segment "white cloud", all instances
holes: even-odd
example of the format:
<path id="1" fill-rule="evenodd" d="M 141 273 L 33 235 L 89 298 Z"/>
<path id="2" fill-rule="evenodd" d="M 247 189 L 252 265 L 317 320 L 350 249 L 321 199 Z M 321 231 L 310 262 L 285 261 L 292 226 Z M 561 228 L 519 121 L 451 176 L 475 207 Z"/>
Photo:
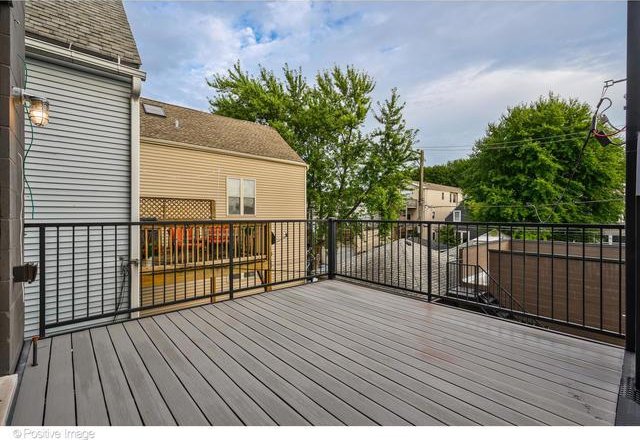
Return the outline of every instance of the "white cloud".
<path id="1" fill-rule="evenodd" d="M 472 148 L 447 150 L 438 147 L 468 145 L 483 134 L 488 122 L 497 121 L 509 106 L 533 101 L 542 95 L 554 92 L 565 98 L 578 98 L 595 106 L 602 90 L 602 81 L 609 78 L 606 72 L 595 70 L 515 68 L 492 69 L 490 62 L 456 71 L 433 80 L 418 84 L 408 90 L 407 117 L 414 125 L 424 126 L 421 147 L 434 149 L 431 160 L 450 156 L 451 152 L 470 152 Z M 608 113 L 613 120 L 621 121 L 624 116 L 623 109 L 623 101 L 624 87 L 617 87 L 607 94 L 614 99 L 615 106 Z"/>
<path id="2" fill-rule="evenodd" d="M 406 111 L 409 122 L 421 131 L 419 138 L 424 146 L 439 144 L 469 144 L 482 135 L 487 123 L 497 119 L 507 106 L 534 99 L 550 91 L 595 103 L 603 80 L 624 76 L 624 33 L 625 5 L 617 3 L 533 3 L 349 2 L 293 2 L 176 2 L 172 3 L 126 2 L 127 10 L 148 76 L 143 93 L 151 97 L 203 109 L 208 107 L 206 98 L 212 94 L 204 79 L 227 69 L 238 59 L 248 71 L 255 72 L 260 64 L 277 72 L 286 63 L 295 67 L 302 66 L 307 77 L 311 79 L 318 69 L 350 64 L 367 71 L 377 80 L 374 101 L 383 99 L 396 86 L 407 103 Z M 452 150 L 431 155 L 430 162 L 440 162 L 464 153 Z M 619 120 L 622 106 L 622 87 L 615 90 L 617 110 L 610 115 Z"/>

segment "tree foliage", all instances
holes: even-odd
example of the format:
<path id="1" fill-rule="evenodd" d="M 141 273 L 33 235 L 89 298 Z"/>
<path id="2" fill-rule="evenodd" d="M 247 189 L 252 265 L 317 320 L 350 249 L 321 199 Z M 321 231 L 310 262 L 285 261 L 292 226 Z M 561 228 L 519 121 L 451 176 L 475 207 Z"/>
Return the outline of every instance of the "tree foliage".
<path id="1" fill-rule="evenodd" d="M 467 158 L 461 158 L 450 161 L 445 164 L 442 164 L 424 167 L 424 181 L 432 183 L 457 187 L 462 187 L 464 179 L 471 161 Z M 417 181 L 420 179 L 419 168 L 415 168 L 413 175 L 413 179 Z"/>
<path id="2" fill-rule="evenodd" d="M 307 198 L 310 215 L 321 218 L 336 216 L 343 218 L 357 217 L 364 212 L 380 215 L 384 218 L 396 218 L 402 206 L 401 188 L 406 187 L 411 177 L 411 170 L 415 163 L 414 145 L 417 131 L 407 128 L 403 115 L 404 105 L 395 89 L 391 91 L 391 96 L 372 110 L 371 96 L 375 86 L 373 79 L 366 73 L 351 67 L 344 69 L 338 67 L 318 72 L 311 84 L 303 75 L 301 69 L 292 69 L 285 65 L 280 76 L 262 66 L 256 76 L 248 73 L 237 63 L 224 74 L 214 75 L 208 82 L 216 94 L 210 101 L 211 111 L 218 114 L 269 125 L 278 131 L 309 166 L 307 174 Z M 369 132 L 365 132 L 365 122 L 372 113 L 376 128 Z"/>
<path id="3" fill-rule="evenodd" d="M 461 242 L 460 238 L 458 235 L 456 230 L 453 225 L 449 224 L 439 228 L 438 233 L 438 241 L 439 243 L 454 247 L 459 245 Z"/>
<path id="4" fill-rule="evenodd" d="M 498 122 L 489 124 L 484 137 L 477 142 L 462 186 L 473 218 L 483 221 L 582 222 L 588 223 L 613 222 L 618 220 L 623 211 L 624 179 L 624 149 L 616 143 L 603 147 L 592 137 L 583 149 L 583 144 L 590 127 L 592 112 L 588 105 L 573 99 L 566 100 L 551 94 L 532 103 L 519 105 L 508 109 Z"/>

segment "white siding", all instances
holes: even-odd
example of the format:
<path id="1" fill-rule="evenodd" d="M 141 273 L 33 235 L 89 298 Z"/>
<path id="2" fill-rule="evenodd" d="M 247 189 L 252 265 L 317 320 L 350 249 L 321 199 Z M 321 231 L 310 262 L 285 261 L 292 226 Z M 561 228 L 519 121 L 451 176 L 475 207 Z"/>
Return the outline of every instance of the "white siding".
<path id="1" fill-rule="evenodd" d="M 27 58 L 28 78 L 27 88 L 30 92 L 47 97 L 50 102 L 50 121 L 46 127 L 34 127 L 33 142 L 26 161 L 26 175 L 32 188 L 35 217 L 31 219 L 31 203 L 27 194 L 25 198 L 25 222 L 97 222 L 130 220 L 130 83 L 40 60 Z M 119 258 L 128 258 L 128 227 L 119 227 L 117 253 L 114 244 L 114 227 L 91 229 L 90 245 L 87 250 L 87 227 L 75 229 L 75 251 L 71 228 L 61 228 L 59 232 L 61 243 L 56 249 L 56 229 L 51 229 L 47 236 L 47 319 L 55 319 L 55 305 L 58 297 L 60 307 L 58 318 L 71 317 L 72 309 L 76 319 L 87 315 L 87 297 L 90 314 L 101 311 L 103 306 L 102 295 L 104 290 L 104 311 L 113 310 L 113 303 L 123 285 L 127 302 L 128 284 L 122 284 Z M 25 294 L 27 335 L 37 330 L 38 316 L 38 282 L 26 286 Z M 27 229 L 25 241 L 25 261 L 38 261 L 37 231 Z M 25 140 L 28 147 L 31 134 L 28 121 L 25 130 Z M 56 269 L 60 269 L 60 278 L 55 277 Z M 104 233 L 105 246 L 100 244 Z"/>

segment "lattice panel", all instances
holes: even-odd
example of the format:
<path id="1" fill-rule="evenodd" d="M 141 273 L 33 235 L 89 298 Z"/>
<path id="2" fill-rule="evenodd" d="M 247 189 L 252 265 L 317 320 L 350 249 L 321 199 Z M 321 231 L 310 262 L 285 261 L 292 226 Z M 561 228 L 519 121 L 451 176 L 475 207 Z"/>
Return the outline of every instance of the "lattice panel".
<path id="1" fill-rule="evenodd" d="M 140 200 L 140 218 L 154 218 L 158 220 L 211 220 L 215 219 L 215 201 L 208 199 L 189 199 L 171 198 L 149 197 L 142 197 Z"/>

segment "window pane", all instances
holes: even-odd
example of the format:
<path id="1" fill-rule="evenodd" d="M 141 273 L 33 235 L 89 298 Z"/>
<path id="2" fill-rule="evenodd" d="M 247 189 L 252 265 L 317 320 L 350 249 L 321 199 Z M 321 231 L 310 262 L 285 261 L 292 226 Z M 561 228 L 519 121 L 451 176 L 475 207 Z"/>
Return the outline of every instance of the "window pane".
<path id="1" fill-rule="evenodd" d="M 248 197 L 251 198 L 255 198 L 255 181 L 253 180 L 244 180 L 243 185 L 244 183 L 243 190 L 243 195 L 246 199 Z"/>
<path id="2" fill-rule="evenodd" d="M 244 215 L 254 215 L 255 213 L 255 198 L 245 196 L 243 200 L 244 204 Z"/>
<path id="3" fill-rule="evenodd" d="M 228 213 L 231 215 L 239 215 L 240 213 L 240 197 L 230 197 L 232 196 L 228 197 Z"/>
<path id="4" fill-rule="evenodd" d="M 227 193 L 228 197 L 240 197 L 240 179 L 228 179 L 227 184 Z"/>

